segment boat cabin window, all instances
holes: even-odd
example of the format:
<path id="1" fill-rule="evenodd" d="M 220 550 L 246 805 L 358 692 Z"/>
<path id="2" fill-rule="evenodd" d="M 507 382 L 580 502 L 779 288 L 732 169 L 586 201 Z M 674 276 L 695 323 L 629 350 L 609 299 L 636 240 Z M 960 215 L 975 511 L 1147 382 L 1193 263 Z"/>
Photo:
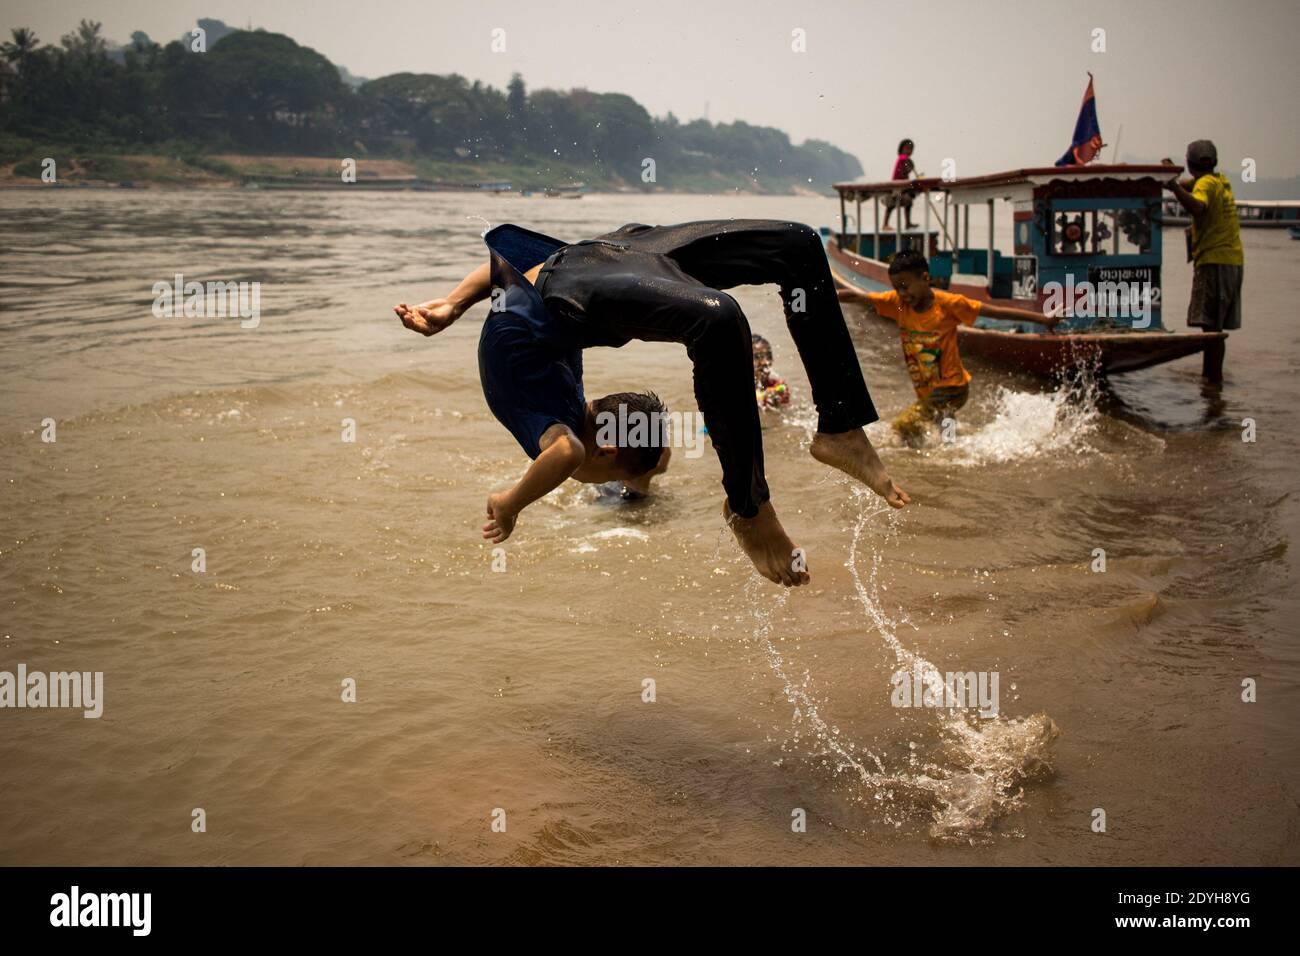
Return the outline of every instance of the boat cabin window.
<path id="1" fill-rule="evenodd" d="M 1049 249 L 1051 254 L 1057 256 L 1079 256 L 1132 255 L 1150 253 L 1152 240 L 1152 223 L 1150 210 L 1145 208 L 1087 209 L 1064 209 L 1057 207 L 1053 211 Z"/>

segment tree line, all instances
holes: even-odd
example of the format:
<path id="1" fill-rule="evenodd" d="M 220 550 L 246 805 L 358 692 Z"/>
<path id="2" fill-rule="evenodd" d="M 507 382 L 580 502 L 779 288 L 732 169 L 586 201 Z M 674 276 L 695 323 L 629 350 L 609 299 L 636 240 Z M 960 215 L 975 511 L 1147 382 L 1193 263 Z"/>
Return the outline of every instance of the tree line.
<path id="1" fill-rule="evenodd" d="M 517 73 L 504 91 L 458 75 L 400 73 L 352 85 L 326 57 L 280 33 L 231 29 L 215 19 L 198 21 L 205 32 L 160 44 L 138 31 L 126 46 L 110 47 L 97 22 L 84 20 L 57 45 L 43 45 L 30 29 L 16 28 L 0 49 L 0 130 L 16 135 L 99 148 L 145 148 L 181 142 L 215 152 L 432 158 L 468 162 L 554 163 L 648 188 L 643 172 L 652 158 L 656 184 L 673 188 L 673 178 L 712 173 L 753 176 L 761 183 L 800 182 L 819 187 L 862 174 L 857 159 L 828 143 L 812 139 L 795 146 L 781 130 L 738 122 L 715 124 L 699 119 L 683 123 L 671 114 L 655 118 L 630 96 L 584 90 L 528 90 Z"/>

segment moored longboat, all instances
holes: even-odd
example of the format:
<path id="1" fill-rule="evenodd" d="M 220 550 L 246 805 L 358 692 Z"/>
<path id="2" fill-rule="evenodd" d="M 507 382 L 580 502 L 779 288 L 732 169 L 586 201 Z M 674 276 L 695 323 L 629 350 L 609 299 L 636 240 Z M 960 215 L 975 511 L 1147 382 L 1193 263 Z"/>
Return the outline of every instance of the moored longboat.
<path id="1" fill-rule="evenodd" d="M 1166 165 L 1095 165 L 1021 169 L 962 179 L 925 178 L 880 182 L 835 184 L 841 203 L 841 231 L 822 228 L 822 238 L 833 272 L 844 281 L 868 291 L 889 290 L 888 260 L 902 248 L 917 248 L 927 256 L 934 285 L 980 301 L 1040 311 L 1058 301 L 1068 316 L 1053 332 L 1044 332 L 1032 324 L 980 318 L 975 326 L 959 328 L 962 354 L 975 355 L 1035 374 L 1052 376 L 1086 365 L 1103 374 L 1135 371 L 1203 351 L 1209 342 L 1228 337 L 1225 332 L 1167 331 L 1161 323 L 1161 185 L 1182 169 Z M 879 211 L 882 199 L 909 189 L 921 199 L 922 228 L 881 232 Z M 1013 216 L 1013 253 L 1006 256 L 995 247 L 995 203 L 1010 202 Z M 987 246 L 970 246 L 970 212 L 976 205 L 988 208 Z M 862 230 L 862 201 L 870 200 L 875 212 L 875 231 Z M 855 231 L 847 230 L 847 203 L 856 202 Z"/>

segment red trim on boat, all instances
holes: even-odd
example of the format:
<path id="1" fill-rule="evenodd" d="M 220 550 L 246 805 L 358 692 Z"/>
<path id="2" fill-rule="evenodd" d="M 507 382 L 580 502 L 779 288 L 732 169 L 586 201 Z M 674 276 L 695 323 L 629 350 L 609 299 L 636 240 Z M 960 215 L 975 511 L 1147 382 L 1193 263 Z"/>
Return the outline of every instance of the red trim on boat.
<path id="1" fill-rule="evenodd" d="M 1047 178 L 1077 181 L 1083 179 L 1105 178 L 1120 175 L 1159 178 L 1164 181 L 1183 173 L 1183 167 L 1160 164 L 1136 164 L 1102 165 L 1096 164 L 1085 166 L 1041 167 L 1025 168 L 979 176 L 949 180 L 936 177 L 919 178 L 909 181 L 890 181 L 863 183 L 855 182 L 837 183 L 832 186 L 843 195 L 864 195 L 893 193 L 902 188 L 921 188 L 936 192 L 956 192 L 964 189 L 1029 183 L 1036 179 Z"/>

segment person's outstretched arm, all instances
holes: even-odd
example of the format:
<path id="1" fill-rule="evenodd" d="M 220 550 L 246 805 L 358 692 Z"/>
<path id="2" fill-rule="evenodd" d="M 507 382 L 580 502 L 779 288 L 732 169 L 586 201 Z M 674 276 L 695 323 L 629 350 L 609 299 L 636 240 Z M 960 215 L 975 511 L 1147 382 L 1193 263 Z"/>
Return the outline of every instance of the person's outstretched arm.
<path id="1" fill-rule="evenodd" d="M 1164 188 L 1171 191 L 1183 207 L 1194 218 L 1198 218 L 1203 215 L 1207 207 L 1205 203 L 1193 194 L 1195 186 L 1195 179 L 1185 183 L 1175 177 L 1164 184 Z M 1174 165 L 1172 159 L 1166 158 L 1161 161 L 1166 165 Z"/>
<path id="2" fill-rule="evenodd" d="M 557 423 L 548 427 L 539 440 L 541 452 L 515 486 L 508 490 L 490 495 L 487 502 L 488 521 L 483 525 L 483 538 L 495 544 L 506 540 L 512 532 L 518 515 L 525 507 L 549 493 L 574 474 L 586 459 L 586 451 L 580 439 L 568 426 Z"/>
<path id="3" fill-rule="evenodd" d="M 999 306 L 984 302 L 979 302 L 979 314 L 990 318 L 1014 321 L 1024 321 L 1043 325 L 1050 329 L 1054 327 L 1062 321 L 1062 315 L 1058 313 L 1047 315 L 1034 311 L 1004 306 Z M 843 282 L 836 277 L 837 295 L 841 302 L 852 302 L 860 305 L 872 312 L 876 312 L 874 305 L 869 293 Z"/>
<path id="4" fill-rule="evenodd" d="M 1174 179 L 1165 184 L 1165 188 L 1171 191 L 1193 218 L 1198 218 L 1204 214 L 1207 206 L 1180 182 Z"/>
<path id="5" fill-rule="evenodd" d="M 1062 321 L 1062 316 L 1058 314 L 1048 315 L 1033 311 L 1011 307 L 995 305 L 981 301 L 979 311 L 980 315 L 995 319 L 1030 322 L 1046 326 L 1048 329 L 1052 329 Z"/>
<path id="6" fill-rule="evenodd" d="M 393 309 L 405 327 L 429 337 L 447 328 L 474 304 L 487 298 L 491 292 L 490 263 L 485 263 L 467 275 L 447 297 L 434 299 L 413 307 L 401 302 Z"/>
<path id="7" fill-rule="evenodd" d="M 861 306 L 873 314 L 878 314 L 869 294 L 855 286 L 849 284 L 832 273 L 836 286 L 837 299 L 842 302 L 850 302 Z"/>

